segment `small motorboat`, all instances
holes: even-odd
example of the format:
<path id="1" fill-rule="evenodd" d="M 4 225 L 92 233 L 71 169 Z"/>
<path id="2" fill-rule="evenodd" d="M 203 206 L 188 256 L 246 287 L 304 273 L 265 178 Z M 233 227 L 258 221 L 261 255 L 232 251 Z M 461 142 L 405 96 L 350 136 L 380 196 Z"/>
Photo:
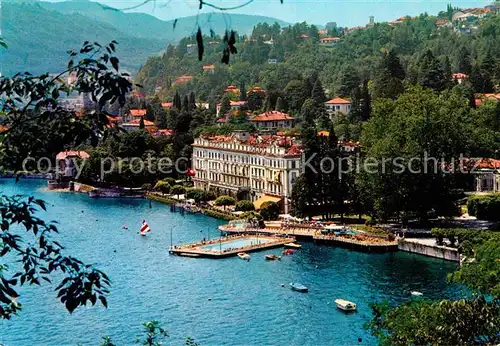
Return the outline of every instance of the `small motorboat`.
<path id="1" fill-rule="evenodd" d="M 242 253 L 238 253 L 237 256 L 241 259 L 249 261 L 250 259 L 250 255 L 246 254 L 248 253 L 240 252 Z"/>
<path id="2" fill-rule="evenodd" d="M 281 258 L 281 257 L 276 255 L 270 254 L 266 255 L 265 254 L 265 259 L 268 260 L 280 260 Z"/>
<path id="3" fill-rule="evenodd" d="M 281 253 L 284 255 L 292 255 L 294 252 L 294 250 L 292 249 L 286 249 Z"/>
<path id="4" fill-rule="evenodd" d="M 302 247 L 302 245 L 294 243 L 288 243 L 283 245 L 286 247 L 291 248 L 295 248 L 297 249 Z"/>
<path id="5" fill-rule="evenodd" d="M 357 307 L 355 303 L 342 299 L 336 299 L 335 302 L 338 309 L 348 312 L 353 311 L 355 311 Z"/>
<path id="6" fill-rule="evenodd" d="M 299 283 L 290 283 L 290 286 L 293 291 L 301 292 L 304 293 L 308 292 L 308 288 L 305 286 Z"/>
<path id="7" fill-rule="evenodd" d="M 423 296 L 423 293 L 416 291 L 412 291 L 410 292 L 412 296 L 420 297 Z"/>

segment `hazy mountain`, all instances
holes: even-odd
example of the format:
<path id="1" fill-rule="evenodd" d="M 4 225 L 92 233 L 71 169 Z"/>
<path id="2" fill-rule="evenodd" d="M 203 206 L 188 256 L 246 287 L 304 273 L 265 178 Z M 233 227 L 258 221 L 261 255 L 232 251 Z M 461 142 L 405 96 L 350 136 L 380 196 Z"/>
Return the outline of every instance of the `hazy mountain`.
<path id="1" fill-rule="evenodd" d="M 246 34 L 250 33 L 256 24 L 266 22 L 271 24 L 277 22 L 283 26 L 289 24 L 274 18 L 261 16 L 238 14 L 229 14 L 215 13 L 203 14 L 196 16 L 185 17 L 177 19 L 175 29 L 174 26 L 174 20 L 168 21 L 163 21 L 153 16 L 142 13 L 127 13 L 108 6 L 86 0 L 76 0 L 56 3 L 40 2 L 45 8 L 63 13 L 67 13 L 72 14 L 77 13 L 108 24 L 127 34 L 144 38 L 149 38 L 153 37 L 171 41 L 175 41 L 190 35 L 196 32 L 198 23 L 207 33 L 212 29 L 218 34 L 221 34 L 228 28 L 236 30 L 241 34 Z"/>
<path id="2" fill-rule="evenodd" d="M 166 45 L 165 40 L 139 38 L 125 33 L 106 23 L 94 20 L 80 14 L 64 14 L 54 11 L 49 11 L 39 3 L 4 3 L 3 12 L 2 35 L 8 45 L 8 49 L 1 49 L 0 54 L 0 70 L 7 75 L 27 71 L 34 73 L 57 72 L 66 66 L 67 58 L 67 51 L 71 49 L 79 49 L 85 40 L 107 43 L 114 39 L 119 42 L 118 53 L 124 68 L 134 72 L 144 63 L 148 56 L 165 49 Z"/>
<path id="3" fill-rule="evenodd" d="M 91 1 L 79 0 L 54 3 L 32 0 L 4 0 L 3 11 L 2 35 L 10 48 L 0 51 L 0 71 L 7 75 L 22 71 L 29 71 L 33 73 L 55 72 L 64 67 L 67 60 L 66 52 L 70 49 L 78 49 L 85 40 L 107 43 L 113 39 L 119 41 L 118 54 L 122 61 L 122 66 L 132 72 L 136 72 L 148 57 L 164 50 L 168 44 L 195 33 L 198 22 L 207 35 L 210 29 L 221 35 L 228 27 L 242 33 L 250 33 L 254 25 L 261 22 L 287 24 L 274 18 L 237 14 L 225 15 L 217 13 L 182 18 L 178 19 L 174 30 L 174 21 L 163 21 L 151 15 L 139 13 L 128 13 Z"/>

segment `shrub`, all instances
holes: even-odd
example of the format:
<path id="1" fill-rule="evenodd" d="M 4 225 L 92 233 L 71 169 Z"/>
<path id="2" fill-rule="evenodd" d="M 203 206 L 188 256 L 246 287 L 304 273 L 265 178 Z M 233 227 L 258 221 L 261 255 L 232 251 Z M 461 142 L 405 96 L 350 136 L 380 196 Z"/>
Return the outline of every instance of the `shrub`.
<path id="1" fill-rule="evenodd" d="M 146 183 L 142 185 L 141 188 L 142 189 L 146 191 L 151 191 L 153 188 L 152 184 L 148 183 Z"/>
<path id="2" fill-rule="evenodd" d="M 191 199 L 195 200 L 196 203 L 200 203 L 203 200 L 204 196 L 204 191 L 200 189 L 196 188 L 192 188 L 190 189 L 186 189 L 185 198 L 187 199 Z"/>
<path id="3" fill-rule="evenodd" d="M 244 200 L 237 202 L 235 210 L 238 211 L 243 211 L 245 212 L 250 211 L 254 211 L 255 209 L 254 205 L 251 201 L 245 200 Z"/>
<path id="4" fill-rule="evenodd" d="M 224 206 L 224 210 L 228 205 L 233 205 L 237 202 L 236 201 L 233 197 L 224 195 L 217 198 L 214 203 L 217 206 Z"/>
<path id="5" fill-rule="evenodd" d="M 377 224 L 375 223 L 377 223 L 375 218 L 371 216 L 368 216 L 365 222 L 365 225 L 368 226 L 373 226 Z"/>
<path id="6" fill-rule="evenodd" d="M 279 217 L 280 208 L 278 204 L 274 202 L 263 202 L 261 206 L 260 213 L 264 220 L 269 221 L 277 220 Z"/>
<path id="7" fill-rule="evenodd" d="M 168 183 L 162 180 L 159 180 L 154 187 L 154 190 L 163 193 L 161 194 L 166 194 L 170 193 L 171 187 L 172 186 Z"/>
<path id="8" fill-rule="evenodd" d="M 171 189 L 170 193 L 176 195 L 178 199 L 180 194 L 185 194 L 186 190 L 187 189 L 183 186 L 179 185 L 174 185 Z"/>

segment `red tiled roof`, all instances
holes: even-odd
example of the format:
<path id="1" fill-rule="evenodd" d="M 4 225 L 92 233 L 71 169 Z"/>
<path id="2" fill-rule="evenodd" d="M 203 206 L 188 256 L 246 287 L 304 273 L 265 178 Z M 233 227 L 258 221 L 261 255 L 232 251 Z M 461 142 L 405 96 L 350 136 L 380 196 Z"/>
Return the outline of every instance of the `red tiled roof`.
<path id="1" fill-rule="evenodd" d="M 469 77 L 467 74 L 461 73 L 455 73 L 453 74 L 452 75 L 452 79 L 465 79 Z"/>
<path id="2" fill-rule="evenodd" d="M 139 126 L 140 124 L 141 119 L 134 119 L 129 122 L 122 124 L 122 126 Z M 154 122 L 146 120 L 143 120 L 144 124 L 145 127 L 154 126 L 155 126 Z"/>
<path id="3" fill-rule="evenodd" d="M 185 75 L 179 77 L 174 81 L 174 85 L 176 83 L 185 83 L 190 82 L 193 78 L 193 76 Z"/>
<path id="4" fill-rule="evenodd" d="M 326 104 L 351 104 L 351 101 L 345 99 L 339 98 L 341 97 L 336 97 L 326 102 Z"/>
<path id="5" fill-rule="evenodd" d="M 215 65 L 203 65 L 202 68 L 204 70 L 208 70 L 215 69 Z"/>
<path id="6" fill-rule="evenodd" d="M 172 108 L 173 104 L 173 102 L 163 102 L 162 104 L 161 102 L 161 107 L 167 109 L 168 109 Z"/>
<path id="7" fill-rule="evenodd" d="M 122 118 L 118 116 L 107 116 L 108 121 L 111 122 L 117 122 L 121 120 Z"/>
<path id="8" fill-rule="evenodd" d="M 173 130 L 169 129 L 158 129 L 152 134 L 155 136 L 171 136 L 173 134 Z"/>
<path id="9" fill-rule="evenodd" d="M 0 133 L 8 130 L 8 127 L 4 125 L 0 125 Z"/>
<path id="10" fill-rule="evenodd" d="M 302 34 L 301 36 L 300 34 L 300 38 L 309 38 L 309 36 L 305 34 Z"/>
<path id="11" fill-rule="evenodd" d="M 147 111 L 146 109 L 130 109 L 130 114 L 133 116 L 137 117 L 141 117 L 146 115 Z"/>
<path id="12" fill-rule="evenodd" d="M 436 21 L 436 25 L 444 25 L 448 23 L 448 20 L 443 19 L 439 19 Z"/>
<path id="13" fill-rule="evenodd" d="M 247 101 L 232 101 L 231 99 L 230 104 L 232 106 L 245 106 L 247 103 Z"/>
<path id="14" fill-rule="evenodd" d="M 294 118 L 285 113 L 284 113 L 277 111 L 268 111 L 257 116 L 250 120 L 253 122 L 275 121 L 286 120 L 294 120 Z"/>
<path id="15" fill-rule="evenodd" d="M 320 42 L 331 42 L 338 41 L 341 39 L 338 37 L 324 37 L 326 38 L 322 38 L 321 37 Z"/>
<path id="16" fill-rule="evenodd" d="M 224 91 L 227 92 L 240 93 L 240 89 L 239 89 L 235 86 L 233 85 L 228 86 Z"/>
<path id="17" fill-rule="evenodd" d="M 67 158 L 68 157 L 78 157 L 84 159 L 88 159 L 90 156 L 87 152 L 83 151 L 73 151 L 69 150 L 71 151 L 65 151 L 61 152 L 56 155 L 56 160 L 63 160 Z"/>
<path id="18" fill-rule="evenodd" d="M 500 169 L 500 160 L 496 159 L 488 158 L 480 158 L 478 159 L 471 159 L 465 164 L 470 163 L 471 168 L 473 168 L 471 164 L 475 164 L 475 168 L 490 169 Z"/>

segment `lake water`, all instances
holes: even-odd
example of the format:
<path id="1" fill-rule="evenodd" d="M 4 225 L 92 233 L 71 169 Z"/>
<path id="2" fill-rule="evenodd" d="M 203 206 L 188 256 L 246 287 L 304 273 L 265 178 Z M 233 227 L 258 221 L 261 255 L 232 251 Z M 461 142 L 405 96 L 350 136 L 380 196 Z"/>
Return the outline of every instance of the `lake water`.
<path id="1" fill-rule="evenodd" d="M 372 345 L 376 342 L 362 326 L 370 319 L 369 303 L 381 300 L 400 303 L 408 300 L 412 290 L 423 292 L 426 298 L 447 298 L 461 294 L 458 287 L 446 285 L 446 275 L 457 267 L 453 263 L 402 252 L 386 254 L 369 254 L 307 243 L 292 256 L 284 256 L 281 261 L 265 261 L 264 254 L 280 254 L 282 248 L 254 253 L 250 262 L 242 261 L 237 257 L 224 259 L 196 259 L 169 255 L 171 231 L 174 245 L 218 236 L 217 226 L 223 222 L 205 216 L 171 213 L 168 206 L 144 200 L 90 199 L 84 195 L 40 191 L 47 184 L 42 181 L 22 181 L 16 185 L 12 180 L 1 180 L 0 187 L 4 194 L 31 194 L 48 201 L 49 211 L 39 215 L 48 220 L 58 220 L 60 232 L 55 238 L 66 246 L 66 251 L 89 263 L 95 263 L 110 276 L 112 283 L 108 309 L 101 306 L 80 308 L 70 315 L 56 298 L 53 285 L 44 283 L 42 287 L 26 287 L 21 290 L 23 309 L 19 317 L 0 322 L 0 345 L 98 345 L 102 336 L 109 335 L 117 345 L 131 345 L 141 333 L 141 323 L 157 319 L 169 332 L 171 345 L 182 345 L 186 336 L 191 336 L 202 345 L 359 345 L 358 336 L 363 338 L 361 345 Z M 334 301 L 337 297 L 357 302 L 359 312 L 347 315 L 336 309 Z M 309 293 L 302 294 L 289 290 L 289 282 L 299 282 L 309 287 Z M 153 231 L 146 238 L 136 234 L 144 218 Z M 130 230 L 121 229 L 126 224 Z"/>
<path id="2" fill-rule="evenodd" d="M 212 250 L 221 251 L 226 250 L 231 248 L 235 249 L 252 245 L 263 244 L 268 243 L 273 241 L 272 239 L 264 238 L 260 239 L 256 237 L 255 238 L 251 237 L 251 238 L 240 239 L 218 243 L 202 246 L 199 248 L 206 250 Z"/>

